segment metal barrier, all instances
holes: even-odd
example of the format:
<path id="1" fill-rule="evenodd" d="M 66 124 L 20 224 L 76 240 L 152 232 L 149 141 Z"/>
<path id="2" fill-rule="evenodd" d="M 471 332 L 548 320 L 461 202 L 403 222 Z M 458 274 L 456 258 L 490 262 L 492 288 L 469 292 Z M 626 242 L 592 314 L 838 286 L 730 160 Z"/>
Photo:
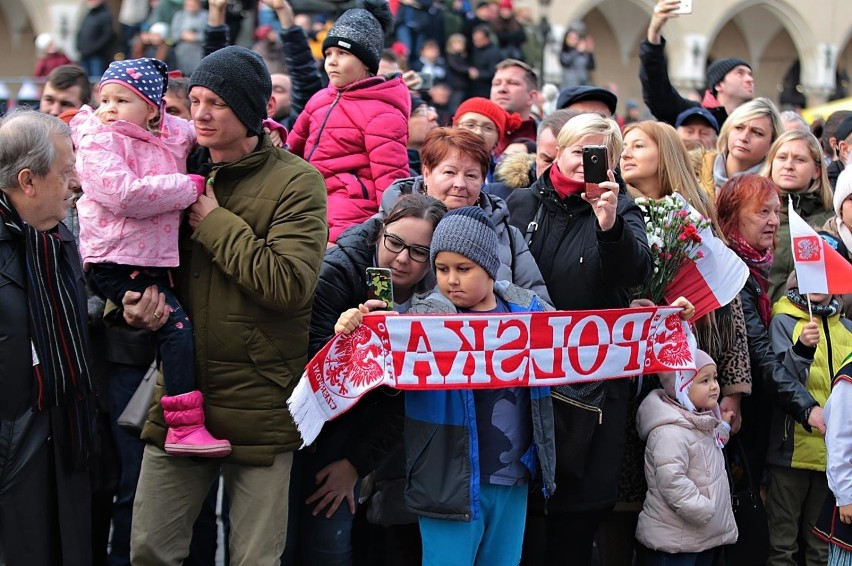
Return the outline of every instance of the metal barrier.
<path id="1" fill-rule="evenodd" d="M 42 86 L 46 80 L 42 77 L 22 76 L 0 76 L 0 115 L 19 105 L 27 105 L 34 108 L 38 108 L 41 95 Z"/>

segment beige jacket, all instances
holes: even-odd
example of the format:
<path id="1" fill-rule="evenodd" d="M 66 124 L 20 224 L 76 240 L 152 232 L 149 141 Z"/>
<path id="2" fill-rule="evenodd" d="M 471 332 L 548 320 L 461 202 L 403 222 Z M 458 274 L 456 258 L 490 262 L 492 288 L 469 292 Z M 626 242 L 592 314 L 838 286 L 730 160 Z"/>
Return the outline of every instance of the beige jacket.
<path id="1" fill-rule="evenodd" d="M 637 427 L 641 438 L 647 441 L 645 455 L 645 473 L 648 489 L 642 512 L 639 517 L 636 535 L 637 540 L 648 548 L 669 553 L 698 552 L 736 542 L 738 533 L 731 506 L 731 499 L 722 451 L 716 446 L 713 433 L 719 418 L 713 413 L 696 414 L 688 411 L 667 397 L 663 390 L 655 390 L 642 402 L 637 415 Z"/>

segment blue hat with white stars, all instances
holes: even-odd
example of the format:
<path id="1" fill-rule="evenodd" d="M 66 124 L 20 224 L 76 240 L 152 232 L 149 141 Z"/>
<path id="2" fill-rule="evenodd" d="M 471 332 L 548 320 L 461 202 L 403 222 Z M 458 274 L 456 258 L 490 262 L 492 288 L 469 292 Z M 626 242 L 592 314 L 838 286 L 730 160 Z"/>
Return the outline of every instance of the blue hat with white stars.
<path id="1" fill-rule="evenodd" d="M 116 83 L 128 87 L 153 106 L 159 110 L 168 84 L 168 67 L 164 62 L 154 58 L 142 58 L 120 61 L 113 61 L 103 75 L 99 85 L 100 90 L 105 84 Z"/>

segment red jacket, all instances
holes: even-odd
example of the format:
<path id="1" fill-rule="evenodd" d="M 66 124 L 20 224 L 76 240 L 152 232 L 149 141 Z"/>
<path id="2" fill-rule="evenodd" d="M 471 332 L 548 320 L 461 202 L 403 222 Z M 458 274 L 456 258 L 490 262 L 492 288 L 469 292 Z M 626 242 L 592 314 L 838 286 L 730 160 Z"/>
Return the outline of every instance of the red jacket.
<path id="1" fill-rule="evenodd" d="M 366 221 L 378 211 L 383 192 L 393 181 L 410 176 L 407 157 L 408 119 L 411 104 L 409 92 L 400 75 L 389 78 L 383 76 L 371 77 L 355 83 L 341 91 L 331 85 L 315 94 L 301 113 L 287 139 L 291 151 L 305 159 L 318 169 L 325 179 L 328 195 L 328 211 L 329 239 L 332 243 L 348 227 Z"/>

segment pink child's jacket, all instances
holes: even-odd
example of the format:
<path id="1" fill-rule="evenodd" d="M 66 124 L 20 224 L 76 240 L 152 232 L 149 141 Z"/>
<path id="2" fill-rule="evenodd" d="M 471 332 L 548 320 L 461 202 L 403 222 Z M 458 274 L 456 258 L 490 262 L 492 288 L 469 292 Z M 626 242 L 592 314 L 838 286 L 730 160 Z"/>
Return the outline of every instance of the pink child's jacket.
<path id="1" fill-rule="evenodd" d="M 112 263 L 122 265 L 146 267 L 176 267 L 178 263 L 178 236 L 181 212 L 197 200 L 198 193 L 195 185 L 186 174 L 186 159 L 196 140 L 194 128 L 191 122 L 163 113 L 163 123 L 159 137 L 136 125 L 121 121 L 103 125 L 89 106 L 84 106 L 71 122 L 74 143 L 77 149 L 76 166 L 84 194 L 77 203 L 80 226 L 79 246 L 84 266 L 96 263 Z"/>
<path id="2" fill-rule="evenodd" d="M 328 193 L 328 222 L 331 243 L 348 227 L 365 221 L 378 212 L 383 192 L 394 180 L 410 177 L 407 151 L 408 125 L 411 103 L 410 94 L 400 75 L 388 79 L 384 76 L 372 77 L 357 82 L 341 90 L 331 85 L 315 94 L 309 101 L 297 120 L 287 139 L 291 152 L 302 157 L 318 169 L 325 179 Z"/>

